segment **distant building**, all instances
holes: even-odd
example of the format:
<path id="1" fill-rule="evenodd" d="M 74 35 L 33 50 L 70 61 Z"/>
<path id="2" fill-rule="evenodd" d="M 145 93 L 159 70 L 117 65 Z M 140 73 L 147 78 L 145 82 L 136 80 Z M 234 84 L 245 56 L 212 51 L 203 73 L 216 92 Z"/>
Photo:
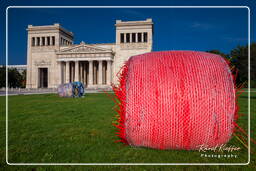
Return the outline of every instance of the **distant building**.
<path id="1" fill-rule="evenodd" d="M 8 65 L 8 68 L 11 69 L 17 69 L 19 73 L 21 73 L 27 69 L 27 65 Z M 5 67 L 5 65 L 0 65 L 0 67 Z"/>
<path id="2" fill-rule="evenodd" d="M 131 56 L 152 51 L 153 23 L 151 18 L 143 21 L 126 21 L 116 20 L 116 43 L 90 44 L 82 42 L 79 44 L 73 44 L 74 35 L 73 33 L 65 29 L 58 24 L 43 26 L 35 26 L 29 25 L 27 29 L 28 33 L 27 50 L 27 75 L 26 88 L 56 88 L 59 84 L 77 81 L 83 82 L 87 87 L 96 88 L 101 88 L 110 87 L 111 82 L 117 83 L 116 75 L 122 66 Z M 106 34 L 103 27 L 102 30 L 102 34 Z"/>

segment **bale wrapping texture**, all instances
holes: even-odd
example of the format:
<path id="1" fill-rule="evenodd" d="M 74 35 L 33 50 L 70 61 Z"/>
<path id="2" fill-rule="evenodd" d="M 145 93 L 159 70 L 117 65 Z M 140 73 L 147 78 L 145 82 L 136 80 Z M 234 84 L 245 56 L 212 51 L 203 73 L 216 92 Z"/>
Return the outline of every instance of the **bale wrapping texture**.
<path id="1" fill-rule="evenodd" d="M 72 83 L 67 83 L 65 84 L 60 84 L 58 87 L 57 92 L 58 90 L 58 95 L 61 97 L 72 97 L 73 93 L 73 87 Z"/>
<path id="2" fill-rule="evenodd" d="M 131 57 L 122 70 L 119 87 L 114 87 L 114 91 L 120 101 L 120 108 L 119 112 L 120 116 L 118 128 L 121 141 L 129 144 L 133 146 L 141 146 L 159 149 L 198 149 L 200 145 L 206 145 L 212 147 L 228 142 L 232 135 L 234 128 L 234 117 L 236 109 L 234 85 L 232 75 L 226 62 L 222 57 L 210 53 L 190 51 L 167 51 L 163 52 L 153 52 Z"/>
<path id="3" fill-rule="evenodd" d="M 71 82 L 73 83 L 60 84 L 58 87 L 58 93 L 60 97 L 79 97 L 83 96 L 84 92 L 84 87 L 82 83 L 80 82 Z"/>

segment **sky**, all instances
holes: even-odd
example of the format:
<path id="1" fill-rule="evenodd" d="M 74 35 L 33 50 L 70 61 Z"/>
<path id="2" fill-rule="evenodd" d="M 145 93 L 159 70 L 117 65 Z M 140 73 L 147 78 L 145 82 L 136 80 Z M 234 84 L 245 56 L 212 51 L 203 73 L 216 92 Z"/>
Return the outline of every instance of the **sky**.
<path id="1" fill-rule="evenodd" d="M 195 8 L 191 9 L 185 8 L 121 8 L 35 8 L 8 8 L 8 23 L 8 64 L 12 65 L 19 64 L 26 64 L 27 42 L 27 33 L 26 29 L 28 25 L 51 25 L 55 23 L 59 23 L 65 28 L 74 33 L 74 43 L 79 44 L 82 40 L 86 43 L 115 43 L 115 21 L 118 20 L 130 21 L 135 20 L 144 20 L 148 18 L 152 18 L 154 24 L 153 51 L 174 50 L 189 50 L 204 51 L 216 49 L 228 54 L 233 49 L 239 45 L 247 45 L 248 39 L 248 8 Z M 1 57 L 0 64 L 5 64 L 5 43 L 3 38 L 0 43 Z M 1 10 L 5 9 L 8 5 L 25 5 L 16 3 L 12 4 L 1 4 Z M 50 1 L 45 4 L 35 4 L 31 1 L 29 5 L 51 5 Z M 0 30 L 3 34 L 5 31 L 5 27 L 1 26 Z M 1 12 L 3 20 L 6 15 Z M 131 5 L 129 4 L 115 4 L 118 5 Z M 88 5 L 86 4 L 73 4 L 76 5 Z M 62 4 L 51 4 L 54 5 L 64 5 Z M 147 4 L 136 4 L 139 5 L 149 5 Z M 148 4 L 152 6 L 157 4 Z M 72 4 L 63 4 L 66 5 L 74 5 Z M 252 38 L 252 41 L 256 40 Z"/>

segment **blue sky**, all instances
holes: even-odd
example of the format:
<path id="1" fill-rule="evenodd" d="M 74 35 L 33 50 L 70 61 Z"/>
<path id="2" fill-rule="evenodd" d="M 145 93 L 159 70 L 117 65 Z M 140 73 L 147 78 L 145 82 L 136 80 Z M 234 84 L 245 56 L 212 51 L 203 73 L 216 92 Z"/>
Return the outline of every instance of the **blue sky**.
<path id="1" fill-rule="evenodd" d="M 37 25 L 47 25 L 56 23 L 60 23 L 63 27 L 73 32 L 75 37 L 75 43 L 79 43 L 83 41 L 87 43 L 115 43 L 115 20 L 144 20 L 147 18 L 152 18 L 154 23 L 153 51 L 170 50 L 194 50 L 203 51 L 217 49 L 225 53 L 229 53 L 231 49 L 235 48 L 238 45 L 246 45 L 248 40 L 248 11 L 246 8 L 224 9 L 211 8 L 203 9 L 177 9 L 172 8 L 164 9 L 155 8 L 145 9 L 139 8 L 97 9 L 99 8 L 67 9 L 35 8 L 31 9 L 26 8 L 22 9 L 12 8 L 8 10 L 9 53 L 8 60 L 9 64 L 26 64 L 26 47 L 27 37 L 26 28 L 28 24 Z M 33 0 L 29 3 L 25 4 L 19 4 L 15 3 L 11 4 L 6 3 L 2 4 L 1 9 L 2 10 L 9 5 L 105 5 L 103 4 L 53 4 L 48 1 L 48 4 L 44 0 L 44 4 L 36 4 Z M 0 43 L 1 57 L 0 65 L 5 63 L 5 45 L 2 39 Z M 133 4 L 136 5 L 164 5 L 162 4 L 148 4 Z M 192 4 L 165 4 L 168 5 L 194 5 Z M 122 4 L 106 4 L 109 5 L 132 5 L 130 4 Z M 5 28 L 1 26 L 1 32 L 5 32 Z M 200 4 L 203 5 L 219 5 L 217 4 Z M 4 19 L 5 15 L 2 14 L 1 18 Z M 238 4 L 228 4 L 231 5 L 240 5 Z M 219 4 L 222 5 L 229 5 L 227 4 Z"/>

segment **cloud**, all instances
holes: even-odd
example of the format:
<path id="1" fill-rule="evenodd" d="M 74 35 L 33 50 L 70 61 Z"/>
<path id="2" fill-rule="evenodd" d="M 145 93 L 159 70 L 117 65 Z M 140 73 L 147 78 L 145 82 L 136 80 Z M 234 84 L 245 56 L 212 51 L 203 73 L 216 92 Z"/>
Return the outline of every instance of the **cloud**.
<path id="1" fill-rule="evenodd" d="M 145 18 L 146 16 L 142 13 L 132 9 L 123 9 L 122 12 L 128 15 L 139 17 L 141 17 Z"/>
<path id="2" fill-rule="evenodd" d="M 195 22 L 193 23 L 192 24 L 190 27 L 195 29 L 199 29 L 206 30 L 214 28 L 214 26 L 212 24 L 204 23 Z"/>
<path id="3" fill-rule="evenodd" d="M 231 42 L 241 42 L 248 41 L 248 38 L 240 37 L 229 37 L 227 36 L 222 38 L 225 40 Z"/>

